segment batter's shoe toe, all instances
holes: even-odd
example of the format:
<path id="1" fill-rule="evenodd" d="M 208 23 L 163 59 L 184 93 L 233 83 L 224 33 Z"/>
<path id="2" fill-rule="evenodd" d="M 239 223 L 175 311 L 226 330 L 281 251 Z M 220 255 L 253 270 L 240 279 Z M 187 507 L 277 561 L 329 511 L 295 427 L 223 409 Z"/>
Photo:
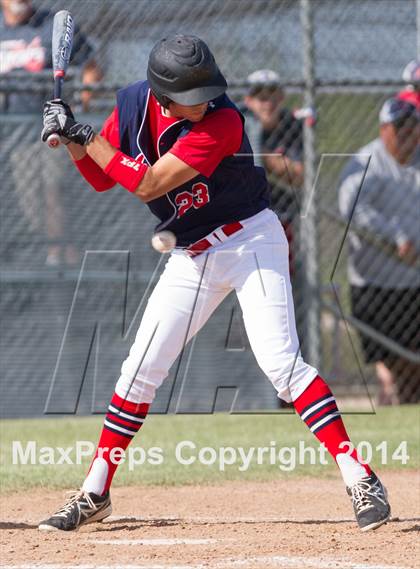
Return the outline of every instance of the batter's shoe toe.
<path id="1" fill-rule="evenodd" d="M 351 487 L 347 487 L 347 492 L 351 497 L 357 522 L 361 531 L 366 531 L 375 529 L 385 523 L 390 519 L 391 511 L 389 503 L 387 499 L 387 491 L 375 474 L 372 472 L 370 476 L 364 478 Z"/>
<path id="2" fill-rule="evenodd" d="M 82 490 L 72 492 L 68 500 L 61 509 L 60 509 L 49 518 L 41 522 L 38 527 L 40 530 L 47 531 L 58 531 L 56 530 L 69 531 L 76 530 L 81 526 L 89 523 L 102 521 L 112 513 L 112 509 L 109 490 L 102 496 Z"/>

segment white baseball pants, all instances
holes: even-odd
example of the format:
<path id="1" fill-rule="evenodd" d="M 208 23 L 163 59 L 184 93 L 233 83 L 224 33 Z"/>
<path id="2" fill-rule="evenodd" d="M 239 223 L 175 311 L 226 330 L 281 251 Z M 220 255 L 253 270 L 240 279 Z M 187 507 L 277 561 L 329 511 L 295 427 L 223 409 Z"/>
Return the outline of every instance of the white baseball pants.
<path id="1" fill-rule="evenodd" d="M 299 343 L 296 330 L 288 261 L 288 243 L 283 229 L 276 215 L 267 209 L 241 222 L 244 228 L 227 238 L 220 230 L 216 230 L 217 238 L 211 237 L 215 245 L 196 257 L 190 257 L 184 250 L 174 250 L 148 302 L 134 343 L 127 358 L 122 365 L 121 375 L 116 386 L 116 394 L 130 401 L 152 403 L 156 390 L 161 385 L 185 344 L 200 330 L 216 308 L 231 291 L 235 290 L 242 310 L 246 331 L 254 354 L 260 367 L 273 384 L 280 398 L 288 402 L 294 401 L 306 388 L 317 375 L 317 370 L 303 361 L 299 351 Z"/>

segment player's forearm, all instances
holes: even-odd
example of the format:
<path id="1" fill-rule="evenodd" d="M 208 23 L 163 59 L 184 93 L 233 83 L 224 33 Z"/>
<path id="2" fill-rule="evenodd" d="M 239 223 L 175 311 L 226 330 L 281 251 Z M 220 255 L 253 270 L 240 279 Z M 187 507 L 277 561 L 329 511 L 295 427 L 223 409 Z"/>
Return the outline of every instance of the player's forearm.
<path id="1" fill-rule="evenodd" d="M 155 177 L 152 169 L 115 149 L 106 139 L 99 135 L 95 135 L 94 140 L 87 147 L 88 155 L 105 171 L 118 182 L 144 202 L 150 201 L 159 196 Z M 163 195 L 167 191 L 164 191 L 159 195 Z"/>
<path id="2" fill-rule="evenodd" d="M 115 185 L 115 182 L 105 174 L 103 170 L 88 154 L 85 146 L 83 146 L 70 142 L 67 146 L 68 151 L 76 167 L 85 180 L 97 191 L 100 192 L 110 189 Z"/>
<path id="3" fill-rule="evenodd" d="M 110 189 L 115 186 L 115 181 L 107 175 L 95 161 L 86 153 L 85 156 L 78 160 L 74 160 L 75 166 L 86 181 L 98 192 L 102 192 Z"/>
<path id="4" fill-rule="evenodd" d="M 108 176 L 146 203 L 164 195 L 189 180 L 197 176 L 198 172 L 172 154 L 168 153 L 161 157 L 153 166 L 148 166 L 141 161 L 136 160 L 113 147 L 106 139 L 99 135 L 95 135 L 94 140 L 87 145 L 87 153 L 104 171 Z"/>
<path id="5" fill-rule="evenodd" d="M 174 189 L 195 178 L 200 173 L 169 151 L 156 161 L 152 167 L 147 168 L 144 175 L 134 193 L 143 201 L 146 203 L 162 196 Z"/>
<path id="6" fill-rule="evenodd" d="M 88 182 L 93 186 L 96 191 L 103 191 L 109 189 L 118 183 L 134 194 L 141 177 L 144 172 L 140 168 L 142 165 L 125 155 L 109 143 L 103 136 L 96 134 L 91 142 L 85 148 L 85 159 L 80 160 L 75 162 L 76 166 Z M 93 168 L 89 165 L 85 168 L 86 157 L 92 162 Z M 127 165 L 134 169 L 126 169 Z"/>
<path id="7" fill-rule="evenodd" d="M 91 142 L 85 147 L 88 155 L 104 170 L 114 156 L 118 151 L 118 150 L 109 143 L 105 138 L 98 134 L 96 134 Z"/>
<path id="8" fill-rule="evenodd" d="M 146 175 L 148 170 L 148 166 L 126 155 L 111 145 L 105 138 L 100 135 L 96 134 L 93 140 L 86 146 L 88 156 L 94 160 L 99 167 L 103 169 L 104 173 L 132 193 L 144 201 L 150 201 L 145 199 L 146 197 L 145 185 L 143 183 L 141 191 L 138 188 Z"/>
<path id="9" fill-rule="evenodd" d="M 133 193 L 145 203 L 147 203 L 166 194 L 175 187 L 174 183 L 171 184 L 165 183 L 165 180 L 160 178 L 158 172 L 152 167 L 147 169 L 144 177 Z"/>
<path id="10" fill-rule="evenodd" d="M 77 161 L 80 160 L 85 157 L 87 153 L 86 148 L 86 147 L 71 142 L 66 145 L 66 147 L 73 161 Z"/>

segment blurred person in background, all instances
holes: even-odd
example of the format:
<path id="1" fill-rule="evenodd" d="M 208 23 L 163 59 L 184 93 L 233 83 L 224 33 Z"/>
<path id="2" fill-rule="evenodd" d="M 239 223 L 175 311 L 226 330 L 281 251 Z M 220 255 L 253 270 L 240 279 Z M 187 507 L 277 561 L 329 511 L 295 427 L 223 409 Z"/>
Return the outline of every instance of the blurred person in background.
<path id="1" fill-rule="evenodd" d="M 413 60 L 408 63 L 403 72 L 402 78 L 406 85 L 405 89 L 399 92 L 398 97 L 400 99 L 408 102 L 414 105 L 420 110 L 420 61 Z"/>
<path id="2" fill-rule="evenodd" d="M 32 232 L 46 232 L 48 247 L 46 254 L 46 264 L 53 266 L 63 263 L 74 265 L 79 261 L 79 254 L 76 248 L 70 241 L 65 195 L 69 189 L 65 184 L 66 177 L 63 173 L 62 164 L 53 157 L 51 149 L 40 143 L 38 136 L 39 124 L 29 123 L 29 113 L 36 113 L 37 118 L 42 108 L 46 93 L 39 89 L 16 92 L 3 96 L 1 103 L 1 111 L 27 116 L 8 138 L 10 148 L 15 148 L 10 155 L 12 175 L 19 203 Z M 51 43 L 53 20 L 53 14 L 47 11 L 35 9 L 31 0 L 1 0 L 0 27 L 0 71 L 2 75 L 10 73 L 29 74 L 36 74 L 52 67 Z M 97 65 L 92 58 L 92 47 L 76 27 L 71 65 L 79 69 L 83 83 L 87 83 L 101 73 Z M 38 160 L 35 168 L 28 168 L 28 164 L 21 158 L 26 155 L 36 156 Z M 52 79 L 45 81 L 48 91 L 52 90 Z"/>
<path id="3" fill-rule="evenodd" d="M 83 72 L 83 84 L 91 86 L 97 86 L 103 81 L 104 77 L 104 73 L 102 68 L 98 66 L 94 60 L 90 60 L 84 65 Z M 75 108 L 77 112 L 87 112 L 92 111 L 92 104 L 97 96 L 97 93 L 91 90 L 85 90 L 80 92 L 80 108 Z"/>
<path id="4" fill-rule="evenodd" d="M 246 119 L 245 127 L 255 154 L 255 160 L 257 164 L 266 168 L 271 188 L 271 207 L 275 210 L 282 222 L 289 242 L 291 270 L 293 275 L 293 250 L 295 246 L 294 237 L 296 233 L 295 225 L 297 220 L 298 206 L 294 189 L 302 187 L 304 170 L 303 161 L 303 131 L 302 122 L 296 119 L 291 111 L 285 107 L 285 94 L 281 84 L 280 77 L 274 70 L 262 69 L 254 72 L 247 77 L 248 90 L 244 100 L 245 110 L 244 114 Z M 271 154 L 265 156 L 260 154 Z"/>
<path id="5" fill-rule="evenodd" d="M 420 246 L 419 220 L 420 212 L 420 114 L 414 105 L 398 98 L 391 98 L 385 102 L 380 112 L 380 136 L 364 147 L 351 159 L 342 172 L 339 190 L 339 211 L 348 221 L 351 217 L 351 230 L 349 234 L 349 260 L 348 271 L 351 288 L 351 298 L 353 315 L 362 322 L 402 347 L 415 352 L 420 349 L 420 275 L 418 269 Z M 405 359 L 380 342 L 362 333 L 361 337 L 362 347 L 366 363 L 375 363 L 380 389 L 378 401 L 381 405 L 408 402 L 418 402 L 420 394 L 420 366 Z M 381 244 L 374 244 L 379 239 Z"/>

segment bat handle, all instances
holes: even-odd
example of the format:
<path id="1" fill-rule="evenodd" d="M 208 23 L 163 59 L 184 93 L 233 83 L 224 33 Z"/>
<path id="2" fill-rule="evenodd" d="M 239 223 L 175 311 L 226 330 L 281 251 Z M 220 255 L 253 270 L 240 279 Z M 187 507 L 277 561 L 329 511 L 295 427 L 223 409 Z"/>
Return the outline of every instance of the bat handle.
<path id="1" fill-rule="evenodd" d="M 61 98 L 62 88 L 64 76 L 64 71 L 58 70 L 60 71 L 55 71 L 54 76 L 54 99 L 58 99 Z M 55 133 L 49 136 L 47 140 L 48 147 L 55 149 L 59 147 L 61 143 L 60 136 Z"/>
<path id="2" fill-rule="evenodd" d="M 61 98 L 63 82 L 65 76 L 65 72 L 62 70 L 57 70 L 55 71 L 54 72 L 54 99 L 59 99 Z"/>

